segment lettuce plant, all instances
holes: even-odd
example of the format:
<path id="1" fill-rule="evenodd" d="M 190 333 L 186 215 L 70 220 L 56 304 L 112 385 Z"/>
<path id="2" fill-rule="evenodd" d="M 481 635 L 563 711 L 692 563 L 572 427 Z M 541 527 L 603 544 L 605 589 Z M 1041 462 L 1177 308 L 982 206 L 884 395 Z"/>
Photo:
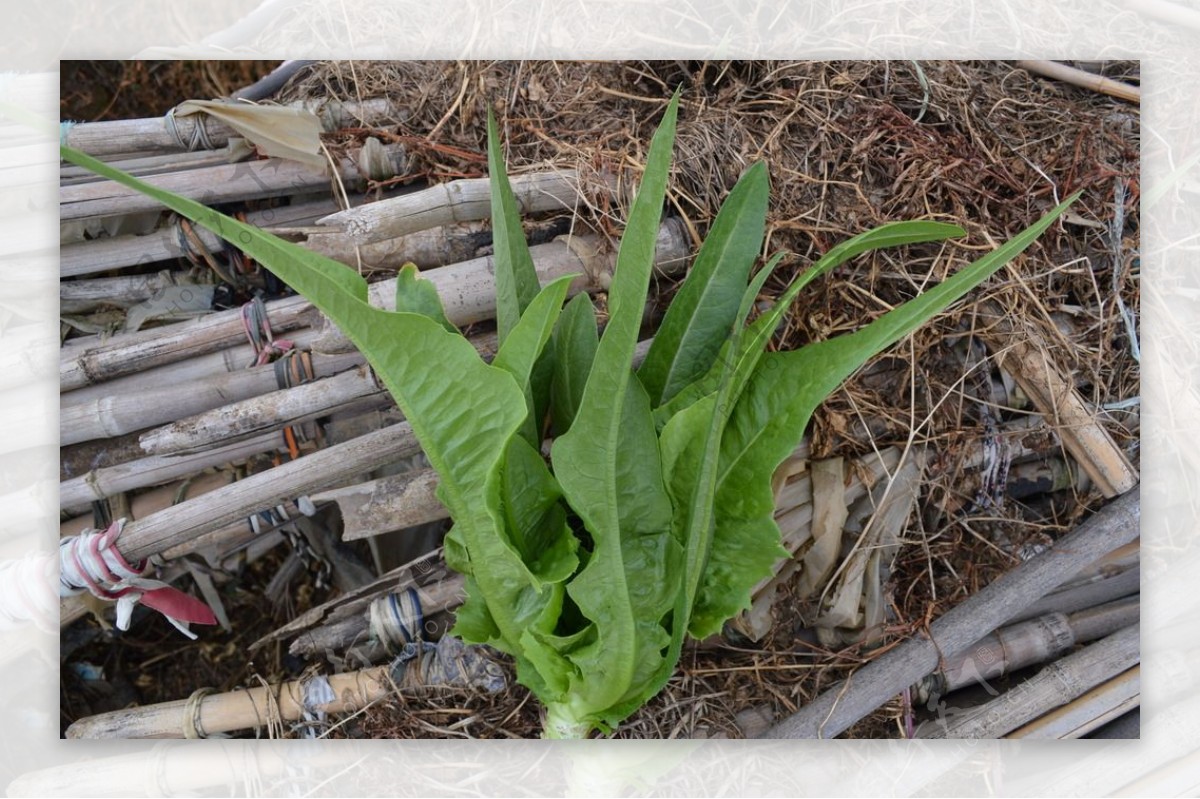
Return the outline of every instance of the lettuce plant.
<path id="1" fill-rule="evenodd" d="M 589 297 L 581 293 L 564 306 L 570 277 L 539 285 L 502 160 L 494 120 L 488 118 L 499 350 L 489 365 L 445 318 L 437 292 L 409 266 L 398 276 L 395 312 L 369 306 L 365 281 L 351 269 L 193 202 L 147 185 L 64 146 L 62 157 L 157 198 L 171 209 L 218 234 L 260 261 L 332 319 L 362 352 L 403 411 L 440 478 L 439 494 L 455 522 L 445 541 L 446 562 L 466 576 L 467 596 L 453 631 L 467 641 L 490 645 L 515 659 L 518 678 L 545 704 L 545 737 L 585 737 L 595 730 L 610 731 L 662 689 L 676 666 L 686 637 L 706 638 L 750 602 L 751 589 L 785 553 L 773 516 L 772 473 L 798 444 L 814 407 L 869 358 L 914 330 L 1023 250 L 1063 212 L 1074 196 L 1004 245 L 858 331 L 791 352 L 766 352 L 766 344 L 801 288 L 858 253 L 882 247 L 941 240 L 964 233 L 954 225 L 923 221 L 889 223 L 839 244 L 798 277 L 772 307 L 748 324 L 749 312 L 778 255 L 751 276 L 764 238 L 768 185 L 766 164 L 750 166 L 724 203 L 638 370 L 632 369 L 671 160 L 679 96 L 674 97 L 652 141 L 640 187 L 630 212 L 608 298 L 610 316 L 602 336 Z M 542 435 L 553 433 L 549 459 L 542 455 Z"/>

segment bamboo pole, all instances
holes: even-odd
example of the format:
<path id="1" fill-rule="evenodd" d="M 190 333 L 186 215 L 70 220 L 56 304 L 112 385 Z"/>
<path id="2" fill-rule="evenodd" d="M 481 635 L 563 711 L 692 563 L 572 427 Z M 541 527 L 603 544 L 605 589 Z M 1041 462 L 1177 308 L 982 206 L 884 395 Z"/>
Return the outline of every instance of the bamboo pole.
<path id="1" fill-rule="evenodd" d="M 138 177 L 232 163 L 252 155 L 251 149 L 246 148 L 236 152 L 227 145 L 218 149 L 153 155 L 137 154 L 130 157 L 106 162 L 111 166 Z M 60 167 L 59 174 L 60 186 L 99 182 L 106 179 L 83 167 L 67 164 Z"/>
<path id="2" fill-rule="evenodd" d="M 607 288 L 615 265 L 616 252 L 601 253 L 602 241 L 592 234 L 557 238 L 551 242 L 531 247 L 539 277 L 543 284 L 558 277 L 574 273 L 581 276 L 570 285 L 569 294 Z M 495 286 L 492 256 L 437 268 L 424 274 L 438 290 L 446 307 L 446 315 L 453 324 L 460 326 L 492 318 L 495 311 Z M 675 274 L 685 269 L 689 246 L 681 221 L 669 217 L 660 227 L 656 241 L 655 268 L 662 274 Z M 346 351 L 352 346 L 343 333 L 327 322 L 313 346 L 315 350 L 326 352 Z M 370 284 L 367 298 L 375 307 L 389 308 L 394 306 L 395 279 Z"/>
<path id="3" fill-rule="evenodd" d="M 360 245 L 405 236 L 416 231 L 455 223 L 488 219 L 490 215 L 490 181 L 486 177 L 454 180 L 431 186 L 423 190 L 336 213 L 321 219 L 319 223 L 343 234 L 349 242 Z M 581 202 L 580 179 L 575 170 L 551 170 L 511 176 L 510 181 L 521 216 L 554 211 L 575 211 Z"/>
<path id="4" fill-rule="evenodd" d="M 356 711 L 386 696 L 395 689 L 390 666 L 380 666 L 360 671 L 247 688 L 230 692 L 131 708 L 92 716 L 78 720 L 67 729 L 65 737 L 73 739 L 116 738 L 176 738 L 199 737 L 236 730 L 266 727 L 300 719 L 306 711 L 338 714 Z M 335 698 L 328 702 L 306 701 L 312 685 L 318 681 L 326 681 Z"/>
<path id="5" fill-rule="evenodd" d="M 345 236 L 320 232 L 321 228 L 307 227 L 302 232 L 308 237 L 300 243 L 307 248 L 344 263 L 365 269 L 395 271 L 409 261 L 424 270 L 478 258 L 480 250 L 491 243 L 490 222 L 474 221 L 443 225 L 423 230 L 417 230 L 402 236 L 361 245 L 356 244 Z"/>
<path id="6" fill-rule="evenodd" d="M 918 736 L 925 738 L 999 738 L 1033 720 L 1082 696 L 1095 687 L 1136 666 L 1139 661 L 1140 624 L 1133 624 L 1077 652 L 1047 665 L 1035 676 L 983 705 L 956 713 L 948 719 L 938 721 L 918 730 Z"/>
<path id="7" fill-rule="evenodd" d="M 188 279 L 186 270 L 163 270 L 153 274 L 131 275 L 85 280 L 67 281 L 60 283 L 59 291 L 60 313 L 86 313 L 105 306 L 127 309 L 150 298 L 157 292 L 169 287 L 194 284 Z"/>
<path id="8" fill-rule="evenodd" d="M 79 277 L 125 267 L 185 257 L 186 253 L 180 242 L 181 236 L 177 225 L 172 224 L 143 235 L 123 235 L 63 245 L 60 249 L 60 278 Z M 281 207 L 249 212 L 246 216 L 247 223 L 263 228 L 301 224 L 337 210 L 337 204 L 330 198 L 308 200 Z M 225 244 L 221 238 L 204 228 L 196 227 L 195 232 L 204 246 L 215 252 L 220 251 Z M 364 200 L 363 194 L 350 195 L 356 204 Z"/>
<path id="9" fill-rule="evenodd" d="M 113 466 L 94 469 L 84 475 L 60 482 L 60 510 L 70 514 L 84 513 L 93 501 L 101 500 L 126 491 L 170 482 L 211 467 L 231 463 L 283 447 L 285 443 L 277 433 L 266 433 L 240 442 L 191 455 L 175 457 L 153 456 Z"/>
<path id="10" fill-rule="evenodd" d="M 1086 608 L 1117 600 L 1140 592 L 1140 576 L 1139 571 L 1136 567 L 1127 569 L 1104 579 L 1055 591 L 1045 596 L 1014 617 L 1013 622 L 1021 621 L 1051 612 L 1071 613 Z"/>
<path id="11" fill-rule="evenodd" d="M 932 623 L 928 635 L 921 634 L 892 649 L 856 671 L 851 677 L 827 690 L 800 711 L 771 728 L 764 737 L 783 738 L 831 738 L 840 735 L 848 727 L 932 671 L 943 658 L 954 657 L 976 641 L 980 630 L 994 630 L 1094 559 L 1093 552 L 1107 552 L 1136 538 L 1141 508 L 1137 492 L 1131 492 L 1108 504 L 1051 548 L 1015 567 Z"/>
<path id="12" fill-rule="evenodd" d="M 178 455 L 224 445 L 256 433 L 272 431 L 351 408 L 360 410 L 390 405 L 393 400 L 364 363 L 331 376 L 292 387 L 267 392 L 187 417 L 145 433 L 140 438 L 141 451 L 153 455 Z M 490 360 L 496 349 L 496 336 L 488 331 L 470 339 L 484 360 Z"/>
<path id="13" fill-rule="evenodd" d="M 267 432 L 277 432 L 284 427 L 304 422 L 366 400 L 376 399 L 375 406 L 387 404 L 389 397 L 365 364 L 332 376 L 293 387 L 278 390 L 186 418 L 149 431 L 140 436 L 140 449 L 152 456 L 177 456 L 206 450 Z"/>
<path id="14" fill-rule="evenodd" d="M 172 506 L 145 518 L 128 523 L 118 542 L 118 549 L 128 561 L 141 560 L 287 500 L 306 495 L 315 490 L 348 481 L 366 472 L 414 455 L 420 451 L 410 426 L 402 422 L 313 452 L 303 457 L 250 476 L 197 498 Z"/>
<path id="15" fill-rule="evenodd" d="M 329 188 L 331 178 L 326 168 L 317 168 L 286 158 L 263 159 L 148 176 L 143 181 L 159 188 L 211 205 L 218 203 L 294 195 Z M 162 209 L 161 202 L 136 190 L 106 179 L 99 182 L 60 187 L 60 221 L 158 211 Z M 339 159 L 336 170 L 340 180 L 353 185 L 362 183 L 361 168 L 356 158 Z M 385 146 L 388 177 L 404 171 L 406 155 L 398 145 Z"/>
<path id="16" fill-rule="evenodd" d="M 1014 65 L 1029 72 L 1128 101 L 1140 105 L 1141 93 L 1139 87 L 1128 84 L 1090 73 L 1058 62 L 1046 60 L 1019 60 Z"/>
<path id="17" fill-rule="evenodd" d="M 224 372 L 214 376 L 197 378 L 166 374 L 149 385 L 123 385 L 126 379 L 159 376 L 158 369 L 95 386 L 112 392 L 79 401 L 73 392 L 63 395 L 60 410 L 60 443 L 65 446 L 85 441 L 120 436 L 266 394 L 280 388 L 273 363 L 245 369 L 246 361 L 240 358 L 231 360 L 221 357 L 233 351 L 228 350 L 223 353 L 214 353 L 216 364 Z M 355 352 L 332 355 L 311 355 L 313 371 L 318 380 L 364 364 L 362 356 Z"/>
<path id="18" fill-rule="evenodd" d="M 153 151 L 168 152 L 182 152 L 188 149 L 181 139 L 188 141 L 196 124 L 205 124 L 209 140 L 214 147 L 226 147 L 231 136 L 241 136 L 223 124 L 211 119 L 202 123 L 198 120 L 208 115 L 192 115 L 176 118 L 176 125 L 180 133 L 178 138 L 170 132 L 165 117 L 158 117 L 101 122 L 69 124 L 62 136 L 66 145 L 97 157 Z M 391 117 L 397 113 L 387 98 L 373 98 L 360 103 L 321 99 L 312 99 L 289 104 L 289 106 L 311 111 L 319 117 L 326 132 L 348 125 L 355 125 Z"/>
<path id="19" fill-rule="evenodd" d="M 941 696 L 968 686 L 1004 676 L 1020 669 L 1050 661 L 1072 650 L 1075 646 L 1104 637 L 1139 620 L 1140 603 L 1136 597 L 1070 613 L 1053 612 L 1031 619 L 1008 624 L 983 637 L 959 655 L 946 659 L 939 670 L 922 680 L 916 693 L 924 703 L 931 697 Z"/>

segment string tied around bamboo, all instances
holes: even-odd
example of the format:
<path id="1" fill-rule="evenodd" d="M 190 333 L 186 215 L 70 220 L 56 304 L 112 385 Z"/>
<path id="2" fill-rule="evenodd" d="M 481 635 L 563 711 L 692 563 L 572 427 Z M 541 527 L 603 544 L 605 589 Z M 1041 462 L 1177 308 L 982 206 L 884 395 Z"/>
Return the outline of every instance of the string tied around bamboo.
<path id="1" fill-rule="evenodd" d="M 251 344 L 256 353 L 256 359 L 247 367 L 261 366 L 271 362 L 292 349 L 294 345 L 292 341 L 283 339 L 276 340 L 273 335 L 265 305 L 260 295 L 256 295 L 253 299 L 242 306 L 241 315 L 244 329 Z"/>
<path id="2" fill-rule="evenodd" d="M 149 563 L 144 560 L 131 565 L 115 546 L 126 520 L 122 517 L 102 531 L 90 528 L 77 535 L 61 539 L 59 549 L 59 597 L 71 596 L 88 591 L 98 598 L 116 602 L 116 627 L 123 631 L 129 629 L 133 608 L 139 603 L 159 612 L 178 630 L 193 640 L 198 636 L 189 629 L 190 624 L 216 625 L 217 621 L 211 609 L 203 602 L 159 580 L 143 577 Z"/>
<path id="3" fill-rule="evenodd" d="M 202 149 L 207 150 L 216 149 L 206 125 L 207 116 L 203 114 L 193 114 L 190 127 L 185 136 L 176 116 L 176 108 L 172 107 L 167 112 L 164 119 L 165 126 L 168 132 L 175 140 L 180 147 L 190 152 Z"/>
<path id="4" fill-rule="evenodd" d="M 369 628 L 371 637 L 382 644 L 389 655 L 396 655 L 402 652 L 406 644 L 414 644 L 424 638 L 423 632 L 425 623 L 422 606 L 419 595 L 414 588 L 410 587 L 404 591 L 389 594 L 373 601 L 370 606 L 370 619 Z"/>

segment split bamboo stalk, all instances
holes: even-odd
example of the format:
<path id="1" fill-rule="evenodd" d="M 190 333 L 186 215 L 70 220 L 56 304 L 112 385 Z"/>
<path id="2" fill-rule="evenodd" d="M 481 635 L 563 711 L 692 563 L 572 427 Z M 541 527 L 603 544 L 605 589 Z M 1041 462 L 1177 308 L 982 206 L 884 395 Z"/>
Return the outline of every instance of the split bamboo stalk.
<path id="1" fill-rule="evenodd" d="M 329 188 L 331 179 L 326 169 L 320 169 L 285 158 L 268 158 L 156 175 L 145 177 L 145 182 L 177 194 L 211 205 L 224 202 L 249 200 L 292 195 Z M 112 180 L 61 187 L 59 211 L 61 221 L 163 210 L 162 205 L 155 199 Z M 360 166 L 355 158 L 342 158 L 337 165 L 337 173 L 342 181 L 354 185 L 361 183 Z M 405 171 L 405 154 L 397 145 L 386 146 L 389 176 Z"/>
<path id="2" fill-rule="evenodd" d="M 1019 60 L 1014 65 L 1032 73 L 1119 98 L 1140 105 L 1141 92 L 1139 87 L 1090 73 L 1058 62 L 1046 60 Z"/>
<path id="3" fill-rule="evenodd" d="M 343 651 L 349 647 L 366 644 L 371 656 L 386 656 L 387 652 L 385 646 L 371 647 L 368 642 L 370 631 L 370 613 L 369 606 L 354 615 L 304 631 L 291 642 L 288 649 L 289 653 L 297 657 L 311 656 L 325 652 Z M 422 616 L 426 619 L 426 625 L 437 614 L 457 609 L 465 600 L 465 578 L 458 574 L 450 574 L 444 579 L 411 586 L 418 594 Z M 371 602 L 386 596 L 389 592 L 383 592 L 372 597 Z M 429 626 L 421 632 L 425 637 L 431 638 Z"/>
<path id="4" fill-rule="evenodd" d="M 847 682 L 842 682 L 825 691 L 802 710 L 771 728 L 764 737 L 785 738 L 834 738 L 885 702 L 936 669 L 941 659 L 955 656 L 978 640 L 978 631 L 995 629 L 1062 582 L 1065 575 L 1074 574 L 1094 560 L 1093 552 L 1108 552 L 1134 539 L 1138 533 L 1141 506 L 1137 492 L 1129 492 L 1106 506 L 1047 550 L 1014 568 L 933 622 L 928 633 L 910 639 L 857 670 Z"/>
<path id="5" fill-rule="evenodd" d="M 97 157 L 149 152 L 180 152 L 188 150 L 184 142 L 190 139 L 194 126 L 205 123 L 209 141 L 215 147 L 226 147 L 231 136 L 240 137 L 236 132 L 213 119 L 200 123 L 201 115 L 190 115 L 176 118 L 175 122 L 180 136 L 172 134 L 164 117 L 68 124 L 62 137 L 66 145 Z M 304 100 L 288 106 L 311 111 L 318 116 L 325 131 L 332 131 L 347 125 L 355 125 L 396 116 L 396 110 L 386 98 L 373 98 L 360 103 L 320 99 Z"/>
<path id="6" fill-rule="evenodd" d="M 361 245 L 407 235 L 416 231 L 454 223 L 487 219 L 490 215 L 490 183 L 487 177 L 455 180 L 435 185 L 423 190 L 336 213 L 319 220 L 319 225 L 330 226 L 332 236 L 337 230 L 350 242 Z M 575 211 L 581 201 L 580 180 L 575 170 L 550 170 L 510 176 L 510 180 L 519 212 L 523 215 L 555 211 Z"/>
<path id="7" fill-rule="evenodd" d="M 74 402 L 76 391 L 63 395 L 60 410 L 60 426 L 61 444 L 65 446 L 89 440 L 120 436 L 269 393 L 279 388 L 273 363 L 245 369 L 246 361 L 240 358 L 231 363 L 220 357 L 234 351 L 227 350 L 222 353 L 213 353 L 221 363 L 223 373 L 211 377 L 191 379 L 187 377 L 168 375 L 148 386 L 123 386 L 123 381 L 143 376 L 150 377 L 159 372 L 154 370 L 96 386 L 97 389 L 124 389 Z M 323 378 L 362 365 L 362 356 L 356 352 L 333 355 L 312 354 L 313 373 L 318 378 Z"/>
<path id="8" fill-rule="evenodd" d="M 327 680 L 335 699 L 326 703 L 305 705 L 310 680 L 295 680 L 272 686 L 261 685 L 230 692 L 131 708 L 92 716 L 78 720 L 67 729 L 65 737 L 74 739 L 117 738 L 183 738 L 192 736 L 189 717 L 194 714 L 197 737 L 236 730 L 256 728 L 300 719 L 306 710 L 336 714 L 353 712 L 385 697 L 396 688 L 389 665 L 313 679 Z"/>
<path id="9" fill-rule="evenodd" d="M 191 455 L 175 457 L 153 456 L 117 465 L 91 470 L 86 475 L 60 482 L 60 509 L 66 513 L 77 514 L 85 512 L 93 501 L 104 499 L 123 492 L 170 482 L 211 467 L 243 460 L 252 456 L 284 447 L 283 439 L 277 433 L 267 433 L 241 442 Z"/>
<path id="10" fill-rule="evenodd" d="M 65 278 L 83 276 L 131 266 L 185 257 L 186 253 L 180 243 L 180 229 L 173 223 L 143 235 L 123 235 L 69 244 L 60 248 L 60 277 Z M 275 208 L 252 211 L 245 216 L 248 223 L 263 228 L 304 223 L 336 210 L 337 206 L 333 199 L 309 200 Z M 197 226 L 195 232 L 204 246 L 215 252 L 219 251 L 225 244 L 217 235 Z M 364 198 L 360 194 L 351 196 L 353 203 L 361 203 Z"/>
<path id="11" fill-rule="evenodd" d="M 991 739 L 1001 737 L 1025 724 L 1078 698 L 1094 688 L 1139 664 L 1140 624 L 1133 624 L 1068 656 L 1047 665 L 1035 676 L 983 705 L 956 713 L 948 719 L 931 724 L 924 730 L 918 730 L 918 737 L 928 738 Z"/>
<path id="12" fill-rule="evenodd" d="M 981 334 L 998 356 L 999 365 L 1013 375 L 1038 410 L 1058 433 L 1066 448 L 1105 496 L 1111 498 L 1128 492 L 1139 480 L 1138 473 L 1104 427 L 1096 419 L 1072 384 L 1052 368 L 1046 354 L 1052 348 L 1028 331 L 1019 330 L 995 302 L 987 302 L 982 305 L 990 326 Z"/>
<path id="13" fill-rule="evenodd" d="M 442 551 L 440 547 L 401 566 L 392 569 L 375 580 L 310 609 L 251 644 L 249 650 L 253 652 L 270 643 L 291 638 L 323 625 L 340 624 L 350 619 L 359 619 L 377 597 L 409 588 L 420 588 L 450 579 L 453 575 L 442 559 Z M 366 629 L 364 621 L 360 629 Z"/>
<path id="14" fill-rule="evenodd" d="M 1134 667 L 1089 691 L 1075 700 L 1009 733 L 1005 738 L 1050 739 L 1079 739 L 1140 705 L 1140 665 Z"/>

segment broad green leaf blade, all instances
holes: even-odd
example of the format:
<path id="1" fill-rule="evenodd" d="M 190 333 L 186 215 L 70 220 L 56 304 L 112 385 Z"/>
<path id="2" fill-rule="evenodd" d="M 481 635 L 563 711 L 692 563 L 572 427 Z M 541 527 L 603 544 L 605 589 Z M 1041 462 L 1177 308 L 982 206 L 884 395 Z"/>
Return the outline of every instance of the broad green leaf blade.
<path id="1" fill-rule="evenodd" d="M 575 275 L 566 275 L 550 283 L 536 295 L 497 352 L 492 365 L 511 373 L 521 387 L 526 398 L 527 414 L 522 433 L 532 446 L 541 446 L 541 416 L 534 394 L 536 389 L 543 388 L 548 390 L 549 386 L 534 386 L 539 365 L 544 373 L 551 365 L 540 360 L 561 312 L 569 285 Z"/>
<path id="2" fill-rule="evenodd" d="M 758 161 L 743 175 L 722 205 L 688 275 L 669 307 L 638 374 L 650 395 L 653 407 L 658 407 L 709 370 L 733 323 L 752 266 L 762 246 L 769 190 L 766 164 Z"/>
<path id="3" fill-rule="evenodd" d="M 456 333 L 458 329 L 446 318 L 438 291 L 431 281 L 421 278 L 419 270 L 414 263 L 405 263 L 397 274 L 395 311 L 415 313 L 425 316 L 438 323 L 449 332 Z"/>
<path id="4" fill-rule="evenodd" d="M 772 542 L 778 544 L 778 530 L 773 521 L 774 503 L 769 481 L 777 466 L 798 446 L 813 410 L 848 377 L 874 355 L 904 337 L 953 303 L 1030 245 L 1078 197 L 1077 193 L 1005 244 L 918 297 L 889 312 L 858 332 L 808 346 L 798 351 L 764 354 L 729 419 L 722 440 L 717 498 L 717 523 L 709 568 L 702 583 L 693 612 L 694 635 L 715 632 L 725 620 L 749 606 L 752 585 L 770 574 L 770 564 L 745 562 Z"/>
<path id="5" fill-rule="evenodd" d="M 661 429 L 676 414 L 689 407 L 701 398 L 717 392 L 726 376 L 726 370 L 732 367 L 734 372 L 727 378 L 731 381 L 730 393 L 726 401 L 731 406 L 735 402 L 758 359 L 745 356 L 746 351 L 742 343 L 744 336 L 742 329 L 757 297 L 766 281 L 782 260 L 785 254 L 781 253 L 774 256 L 754 277 L 744 291 L 730 335 L 722 345 L 712 366 L 705 375 L 687 386 L 668 402 L 654 410 L 656 428 Z"/>
<path id="6" fill-rule="evenodd" d="M 560 503 L 561 491 L 539 451 L 523 438 L 515 435 L 509 442 L 502 474 L 502 497 L 507 532 L 522 561 L 528 568 L 534 588 L 539 589 L 546 584 L 564 582 L 576 570 L 578 541 L 567 526 L 565 510 Z"/>
<path id="7" fill-rule="evenodd" d="M 757 363 L 771 337 L 799 292 L 816 278 L 835 268 L 853 257 L 866 251 L 899 245 L 941 240 L 965 233 L 960 227 L 937 222 L 916 221 L 890 223 L 860 234 L 834 247 L 810 268 L 798 276 L 770 310 L 754 321 L 736 349 L 727 347 L 719 358 L 731 358 L 736 365 L 734 378 L 735 398 Z M 716 390 L 720 377 L 722 365 L 717 363 L 703 376 L 685 388 L 680 395 L 656 411 L 656 424 L 660 427 L 673 415 L 701 397 Z"/>
<path id="8" fill-rule="evenodd" d="M 592 367 L 598 343 L 598 334 L 595 314 L 590 296 L 581 292 L 568 302 L 559 319 L 552 337 L 554 355 L 550 402 L 555 434 L 560 436 L 570 428 L 582 400 L 583 390 Z"/>
<path id="9" fill-rule="evenodd" d="M 645 563 L 643 551 L 660 545 L 652 537 L 669 535 L 670 509 L 659 469 L 657 445 L 647 395 L 632 373 L 632 359 L 647 293 L 673 145 L 678 95 L 674 96 L 652 141 L 645 171 L 618 254 L 617 266 L 609 296 L 610 319 L 597 349 L 576 417 L 569 430 L 553 442 L 553 467 L 567 500 L 593 537 L 592 557 L 567 589 L 582 613 L 598 628 L 596 644 L 570 656 L 584 677 L 572 685 L 574 700 L 571 710 L 582 724 L 613 723 L 606 711 L 637 687 L 632 682 L 644 666 L 643 657 L 661 661 L 661 637 L 649 631 L 647 625 L 660 627 L 661 615 L 653 602 L 640 601 L 637 592 L 668 579 L 661 563 Z M 640 540 L 650 536 L 652 547 Z"/>
<path id="10" fill-rule="evenodd" d="M 498 341 L 502 345 L 540 289 L 540 285 L 521 223 L 519 210 L 507 176 L 507 172 L 500 149 L 499 135 L 494 115 L 489 107 L 488 114 L 488 159 L 490 178 L 493 233 Z"/>

